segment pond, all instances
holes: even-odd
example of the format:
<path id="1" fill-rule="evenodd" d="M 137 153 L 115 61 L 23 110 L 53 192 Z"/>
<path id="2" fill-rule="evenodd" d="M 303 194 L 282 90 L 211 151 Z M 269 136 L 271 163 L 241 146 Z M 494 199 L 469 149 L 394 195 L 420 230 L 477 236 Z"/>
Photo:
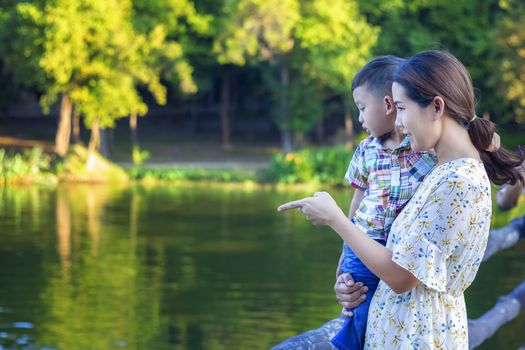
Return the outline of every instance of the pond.
<path id="1" fill-rule="evenodd" d="M 262 190 L 231 190 L 208 188 L 79 186 L 62 186 L 54 190 L 30 187 L 0 189 L 0 349 L 78 350 L 135 349 L 267 349 L 288 337 L 317 327 L 337 316 L 340 310 L 333 293 L 334 274 L 341 247 L 340 238 L 326 228 L 313 227 L 296 213 L 277 214 L 278 204 L 310 194 L 301 192 Z M 478 317 L 494 305 L 498 297 L 511 291 L 525 278 L 525 241 L 509 250 L 499 253 L 482 266 L 475 282 L 465 293 L 470 318 Z M 516 349 L 525 342 L 525 312 L 516 318 L 479 349 L 507 348 Z M 494 224 L 501 226 L 525 208 L 523 204 L 509 213 L 495 213 Z M 346 208 L 352 195 L 350 190 L 334 191 L 338 204 Z"/>

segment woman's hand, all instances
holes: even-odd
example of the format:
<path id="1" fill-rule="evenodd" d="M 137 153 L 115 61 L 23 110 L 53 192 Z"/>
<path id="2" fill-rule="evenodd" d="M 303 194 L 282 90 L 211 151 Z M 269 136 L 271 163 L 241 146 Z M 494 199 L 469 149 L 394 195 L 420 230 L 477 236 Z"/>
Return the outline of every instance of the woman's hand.
<path id="1" fill-rule="evenodd" d="M 366 298 L 366 291 L 369 289 L 360 282 L 355 283 L 353 279 L 351 274 L 347 273 L 343 273 L 338 277 L 334 286 L 334 290 L 338 301 L 343 307 L 341 314 L 346 317 L 350 317 L 354 314 L 352 312 L 347 310 L 356 307 L 363 302 Z"/>
<path id="2" fill-rule="evenodd" d="M 336 220 L 341 218 L 341 216 L 346 219 L 346 217 L 342 210 L 340 209 L 334 199 L 326 192 L 316 192 L 313 197 L 309 197 L 294 201 L 281 205 L 278 209 L 279 213 L 291 209 L 298 208 L 313 225 L 327 225 L 331 226 Z"/>

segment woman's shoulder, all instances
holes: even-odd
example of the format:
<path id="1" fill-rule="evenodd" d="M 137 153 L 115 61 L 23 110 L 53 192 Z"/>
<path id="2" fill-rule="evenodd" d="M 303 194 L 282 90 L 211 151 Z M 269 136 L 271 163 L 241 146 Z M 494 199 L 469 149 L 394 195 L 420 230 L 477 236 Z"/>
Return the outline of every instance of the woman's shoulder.
<path id="1" fill-rule="evenodd" d="M 483 164 L 480 160 L 469 158 L 461 158 L 437 166 L 434 178 L 434 186 L 439 187 L 444 186 L 449 187 L 453 184 L 459 184 L 465 186 L 477 188 L 480 191 L 490 193 L 490 182 Z"/>

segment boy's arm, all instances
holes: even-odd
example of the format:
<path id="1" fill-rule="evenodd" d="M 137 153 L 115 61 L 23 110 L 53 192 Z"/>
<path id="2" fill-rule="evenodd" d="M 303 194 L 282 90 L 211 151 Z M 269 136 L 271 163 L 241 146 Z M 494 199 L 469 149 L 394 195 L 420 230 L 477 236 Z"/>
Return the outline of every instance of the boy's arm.
<path id="1" fill-rule="evenodd" d="M 348 218 L 351 219 L 355 214 L 364 196 L 365 191 L 364 190 L 359 188 L 355 188 L 354 196 L 353 197 L 349 210 L 348 214 Z"/>
<path id="2" fill-rule="evenodd" d="M 354 195 L 349 208 L 348 217 L 350 220 L 355 214 L 355 213 L 359 207 L 365 192 L 364 190 L 359 188 L 355 188 Z M 336 273 L 336 279 L 338 278 L 342 271 L 341 270 L 341 263 L 343 259 L 344 255 L 344 249 L 343 249 L 337 266 Z"/>

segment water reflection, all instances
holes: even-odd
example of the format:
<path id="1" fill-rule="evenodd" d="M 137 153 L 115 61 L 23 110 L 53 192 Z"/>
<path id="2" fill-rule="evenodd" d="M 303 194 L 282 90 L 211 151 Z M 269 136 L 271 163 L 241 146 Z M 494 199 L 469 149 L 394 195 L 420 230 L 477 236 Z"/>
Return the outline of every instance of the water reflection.
<path id="1" fill-rule="evenodd" d="M 316 327 L 337 315 L 339 311 L 332 292 L 333 278 L 341 245 L 337 237 L 326 229 L 311 226 L 299 215 L 277 215 L 275 209 L 278 204 L 306 194 L 265 191 L 226 191 L 218 189 L 182 189 L 171 187 L 138 187 L 71 186 L 50 190 L 29 187 L 0 189 L 0 349 L 219 349 L 239 349 L 268 348 L 289 336 Z M 476 284 L 467 295 L 470 317 L 476 317 L 493 305 L 498 296 L 511 290 L 522 279 L 524 242 L 517 247 L 495 257 L 481 268 Z M 487 349 L 504 345 L 515 348 L 524 340 L 518 336 L 524 321 L 521 315 L 519 320 L 504 328 Z M 495 215 L 496 225 L 504 224 L 511 217 L 525 211 L 524 203 L 510 213 Z M 349 203 L 350 193 L 342 191 L 335 195 L 339 203 Z"/>

